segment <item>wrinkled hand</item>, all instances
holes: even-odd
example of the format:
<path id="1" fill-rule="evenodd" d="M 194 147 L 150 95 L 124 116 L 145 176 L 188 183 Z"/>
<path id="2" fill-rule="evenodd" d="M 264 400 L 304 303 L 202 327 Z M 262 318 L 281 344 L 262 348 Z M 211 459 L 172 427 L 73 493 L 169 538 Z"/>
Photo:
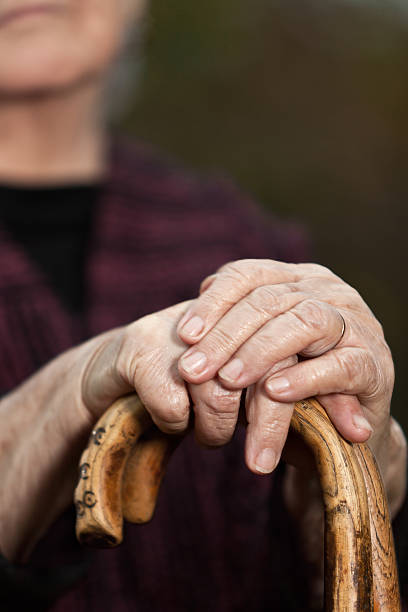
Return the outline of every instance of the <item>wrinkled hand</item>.
<path id="1" fill-rule="evenodd" d="M 249 388 L 246 403 L 248 426 L 246 452 L 247 465 L 256 472 L 269 472 L 276 466 L 286 439 L 294 402 L 314 395 L 318 396 L 339 432 L 349 441 L 360 442 L 369 439 L 378 457 L 386 453 L 390 422 L 389 411 L 394 378 L 393 362 L 380 325 L 357 292 L 326 268 L 312 264 L 288 264 L 267 260 L 244 260 L 225 265 L 217 273 L 203 282 L 200 296 L 192 305 L 178 326 L 179 337 L 192 346 L 179 361 L 179 371 L 189 384 L 196 417 L 197 436 L 207 444 L 224 443 L 230 438 L 235 427 L 242 389 Z"/>
<path id="2" fill-rule="evenodd" d="M 11 560 L 25 561 L 38 540 L 62 511 L 71 503 L 77 476 L 78 460 L 96 421 L 112 402 L 127 392 L 136 390 L 151 412 L 157 424 L 165 431 L 176 432 L 186 428 L 189 416 L 189 399 L 185 384 L 177 370 L 177 360 L 187 347 L 175 334 L 176 325 L 188 306 L 182 304 L 161 312 L 144 318 L 128 326 L 109 331 L 59 356 L 0 401 L 0 479 L 2 486 L 0 509 L 0 552 Z"/>

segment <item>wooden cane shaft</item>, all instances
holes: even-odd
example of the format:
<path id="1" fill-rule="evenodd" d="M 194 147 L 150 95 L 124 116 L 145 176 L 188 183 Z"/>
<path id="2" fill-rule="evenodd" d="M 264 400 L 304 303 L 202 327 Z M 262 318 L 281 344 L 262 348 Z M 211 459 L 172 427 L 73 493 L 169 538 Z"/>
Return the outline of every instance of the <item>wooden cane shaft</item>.
<path id="1" fill-rule="evenodd" d="M 372 556 L 374 597 L 374 612 L 397 612 L 401 610 L 396 557 L 389 510 L 385 491 L 375 459 L 368 446 L 364 444 L 354 444 L 354 448 L 357 459 L 360 465 L 365 482 L 370 513 L 370 525 Z"/>
<path id="2" fill-rule="evenodd" d="M 291 425 L 300 435 L 313 452 L 320 481 L 325 509 L 325 609 L 334 612 L 369 611 L 373 610 L 372 574 L 369 511 L 365 483 L 351 444 L 343 440 L 332 425 L 323 408 L 314 399 L 297 403 Z"/>

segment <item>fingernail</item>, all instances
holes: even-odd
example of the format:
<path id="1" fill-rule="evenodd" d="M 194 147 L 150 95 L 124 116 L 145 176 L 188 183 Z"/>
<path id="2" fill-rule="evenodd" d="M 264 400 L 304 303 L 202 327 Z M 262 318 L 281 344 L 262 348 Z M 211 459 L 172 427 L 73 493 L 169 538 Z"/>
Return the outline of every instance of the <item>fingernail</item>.
<path id="1" fill-rule="evenodd" d="M 366 418 L 360 414 L 353 414 L 352 419 L 353 423 L 356 428 L 361 430 L 361 429 L 369 431 L 370 433 L 374 432 L 372 427 Z"/>
<path id="2" fill-rule="evenodd" d="M 219 370 L 218 374 L 222 379 L 233 382 L 237 380 L 240 376 L 243 370 L 244 366 L 243 362 L 239 358 L 235 358 L 228 362 L 225 366 Z"/>
<path id="3" fill-rule="evenodd" d="M 189 336 L 194 337 L 198 336 L 202 331 L 204 327 L 204 321 L 199 316 L 195 315 L 190 319 L 188 320 L 181 326 L 179 331 Z"/>
<path id="4" fill-rule="evenodd" d="M 203 372 L 207 364 L 207 359 L 206 355 L 200 352 L 194 352 L 183 357 L 180 362 L 182 367 L 187 373 L 194 374 L 199 374 Z"/>
<path id="5" fill-rule="evenodd" d="M 275 453 L 270 447 L 261 451 L 257 457 L 255 465 L 257 471 L 267 474 L 273 471 L 277 464 L 277 458 Z"/>
<path id="6" fill-rule="evenodd" d="M 285 392 L 290 389 L 290 383 L 288 379 L 282 376 L 279 376 L 275 378 L 270 378 L 266 383 L 266 388 L 269 392 L 273 394 L 277 394 Z"/>

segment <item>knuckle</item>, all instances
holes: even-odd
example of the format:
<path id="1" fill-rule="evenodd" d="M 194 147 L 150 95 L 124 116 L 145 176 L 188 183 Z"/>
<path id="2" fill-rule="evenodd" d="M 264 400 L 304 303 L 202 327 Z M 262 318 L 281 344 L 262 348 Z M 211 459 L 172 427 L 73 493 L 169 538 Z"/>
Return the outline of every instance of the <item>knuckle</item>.
<path id="1" fill-rule="evenodd" d="M 233 434 L 236 424 L 239 406 L 240 392 L 231 392 L 218 386 L 210 391 L 203 400 L 197 402 L 194 407 L 197 417 L 196 426 L 198 429 L 200 439 L 209 445 L 214 446 L 222 445 L 229 441 Z"/>
<path id="2" fill-rule="evenodd" d="M 237 260 L 235 261 L 229 262 L 221 267 L 217 272 L 236 280 L 242 280 L 247 281 L 248 279 L 249 260 Z"/>
<path id="3" fill-rule="evenodd" d="M 367 387 L 367 393 L 373 396 L 381 394 L 385 391 L 386 386 L 384 373 L 382 369 L 377 367 L 373 359 L 368 358 L 364 360 L 365 362 L 365 375 Z"/>
<path id="4" fill-rule="evenodd" d="M 278 372 L 287 368 L 289 368 L 297 364 L 298 362 L 298 358 L 295 354 L 273 365 L 267 373 L 267 376 L 270 376 Z"/>
<path id="5" fill-rule="evenodd" d="M 262 424 L 262 437 L 265 442 L 275 441 L 285 439 L 288 429 L 288 424 L 278 418 L 276 418 L 266 422 Z"/>
<path id="6" fill-rule="evenodd" d="M 262 285 L 256 288 L 248 295 L 247 302 L 251 308 L 258 312 L 260 312 L 263 314 L 268 314 L 276 308 L 278 301 L 278 297 L 275 292 L 273 286 L 269 285 Z"/>
<path id="7" fill-rule="evenodd" d="M 363 349 L 355 349 L 349 350 L 345 349 L 341 351 L 334 351 L 332 357 L 337 362 L 336 367 L 342 374 L 346 390 L 355 390 L 367 397 L 375 397 L 381 395 L 391 396 L 394 382 L 394 370 L 392 362 L 383 363 L 370 353 Z"/>
<path id="8" fill-rule="evenodd" d="M 240 397 L 241 393 L 227 390 L 218 385 L 216 385 L 208 394 L 206 398 L 206 404 L 207 408 L 211 413 L 216 415 L 221 418 L 231 418 L 231 416 L 235 417 L 238 410 Z"/>
<path id="9" fill-rule="evenodd" d="M 203 350 L 208 352 L 213 355 L 216 352 L 220 351 L 225 352 L 235 345 L 234 338 L 228 331 L 219 326 L 215 326 L 211 331 L 207 338 L 202 342 L 202 346 Z"/>
<path id="10" fill-rule="evenodd" d="M 215 305 L 220 306 L 233 304 L 234 300 L 233 296 L 230 296 L 228 291 L 224 288 L 226 287 L 215 281 L 211 287 L 206 291 L 201 294 L 199 300 L 201 306 L 204 310 L 213 308 Z"/>
<path id="11" fill-rule="evenodd" d="M 277 263 L 271 260 L 259 259 L 243 259 L 230 262 L 221 267 L 218 271 L 225 275 L 229 276 L 233 281 L 240 283 L 246 287 L 255 285 L 262 281 L 263 285 L 267 282 L 267 278 L 272 268 L 276 267 Z"/>
<path id="12" fill-rule="evenodd" d="M 249 266 L 252 268 L 255 262 L 259 261 L 261 260 L 256 260 L 247 258 L 245 259 L 235 260 L 228 262 L 219 268 L 218 272 L 233 272 L 241 275 L 243 271 L 248 271 Z"/>
<path id="13" fill-rule="evenodd" d="M 322 276 L 335 276 L 335 274 L 328 268 L 320 264 L 315 263 L 311 262 L 312 263 L 301 264 L 302 268 L 306 271 L 312 274 Z"/>
<path id="14" fill-rule="evenodd" d="M 358 350 L 346 351 L 343 352 L 333 353 L 333 357 L 337 362 L 338 368 L 343 374 L 345 380 L 347 389 L 351 389 L 357 383 L 365 379 L 369 370 L 368 361 L 362 351 Z"/>
<path id="15" fill-rule="evenodd" d="M 299 293 L 301 290 L 301 284 L 300 286 L 299 282 L 288 282 L 290 283 L 286 283 L 286 287 L 289 293 Z"/>
<path id="16" fill-rule="evenodd" d="M 368 387 L 368 393 L 372 396 L 385 395 L 391 397 L 394 385 L 395 377 L 394 365 L 391 356 L 390 358 L 386 352 L 384 359 L 372 356 L 371 360 L 370 377 Z"/>
<path id="17" fill-rule="evenodd" d="M 327 305 L 315 299 L 306 299 L 296 306 L 291 312 L 297 319 L 305 330 L 320 331 L 326 326 L 328 319 L 328 312 Z"/>
<path id="18" fill-rule="evenodd" d="M 187 425 L 187 421 L 189 413 L 189 403 L 187 397 L 173 396 L 172 398 L 168 397 L 165 404 L 163 404 L 159 401 L 150 403 L 146 406 L 153 419 L 159 421 L 162 427 L 168 431 L 175 432 L 181 431 L 185 429 Z"/>

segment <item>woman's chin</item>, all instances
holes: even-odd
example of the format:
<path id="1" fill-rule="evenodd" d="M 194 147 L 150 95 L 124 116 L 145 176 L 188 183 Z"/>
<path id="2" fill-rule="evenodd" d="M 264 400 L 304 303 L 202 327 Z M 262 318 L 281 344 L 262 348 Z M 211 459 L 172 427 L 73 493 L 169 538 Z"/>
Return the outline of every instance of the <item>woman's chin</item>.
<path id="1" fill-rule="evenodd" d="M 21 71 L 13 73 L 8 73 L 5 71 L 0 71 L 0 98 L 31 97 L 34 95 L 43 95 L 49 93 L 55 93 L 59 91 L 65 91 L 73 87 L 78 83 L 85 79 L 85 75 L 80 73 L 76 73 L 72 70 L 55 72 L 47 70 L 44 66 L 42 70 L 35 70 Z"/>
<path id="2" fill-rule="evenodd" d="M 54 48 L 50 47 L 34 52 L 27 48 L 3 55 L 2 45 L 0 43 L 0 97 L 28 96 L 63 91 L 75 87 L 79 84 L 99 77 L 110 63 L 112 59 L 111 49 L 100 49 L 93 53 L 86 50 L 74 49 L 72 43 L 63 50 L 60 44 Z"/>

